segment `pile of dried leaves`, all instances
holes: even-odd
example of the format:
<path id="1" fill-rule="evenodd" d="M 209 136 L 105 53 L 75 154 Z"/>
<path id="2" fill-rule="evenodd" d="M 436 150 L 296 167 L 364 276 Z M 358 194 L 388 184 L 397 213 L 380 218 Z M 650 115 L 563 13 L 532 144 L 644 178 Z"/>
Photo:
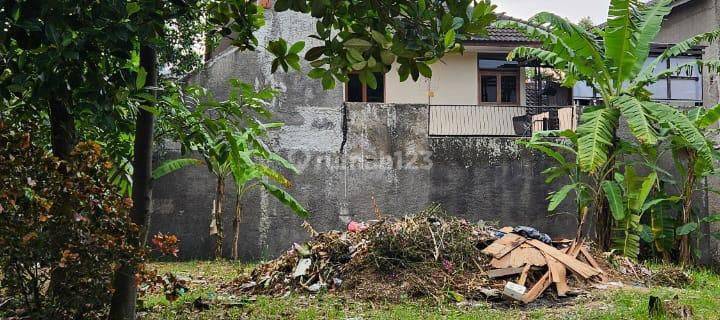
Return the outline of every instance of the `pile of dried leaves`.
<path id="1" fill-rule="evenodd" d="M 479 251 L 494 239 L 493 229 L 481 223 L 473 223 L 447 215 L 436 205 L 418 214 L 400 219 L 380 219 L 354 232 L 333 231 L 319 234 L 306 225 L 313 237 L 308 243 L 301 245 L 296 244 L 282 256 L 258 267 L 247 277 L 237 281 L 237 288 L 246 293 L 280 295 L 295 291 L 316 292 L 323 290 L 348 292 L 359 298 L 375 300 L 394 300 L 403 297 L 432 296 L 438 298 L 449 296 L 456 299 L 482 294 L 487 279 L 482 274 L 483 267 L 489 260 Z"/>

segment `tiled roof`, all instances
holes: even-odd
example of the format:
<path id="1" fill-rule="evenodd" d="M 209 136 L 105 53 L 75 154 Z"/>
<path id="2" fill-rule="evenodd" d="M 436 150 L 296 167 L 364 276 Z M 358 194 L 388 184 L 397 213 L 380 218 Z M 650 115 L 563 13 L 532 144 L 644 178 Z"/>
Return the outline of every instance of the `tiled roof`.
<path id="1" fill-rule="evenodd" d="M 537 42 L 539 41 L 532 40 L 527 37 L 522 33 L 514 29 L 510 28 L 500 28 L 491 26 L 487 28 L 488 34 L 485 36 L 473 37 L 471 41 L 476 42 L 496 42 L 519 43 L 528 43 Z M 522 20 L 508 16 L 504 14 L 498 14 L 498 20 L 514 20 L 522 22 L 527 22 Z"/>
<path id="2" fill-rule="evenodd" d="M 478 41 L 506 42 L 534 42 L 523 34 L 515 29 L 503 28 L 492 27 L 488 27 L 488 36 L 473 38 L 473 40 Z"/>

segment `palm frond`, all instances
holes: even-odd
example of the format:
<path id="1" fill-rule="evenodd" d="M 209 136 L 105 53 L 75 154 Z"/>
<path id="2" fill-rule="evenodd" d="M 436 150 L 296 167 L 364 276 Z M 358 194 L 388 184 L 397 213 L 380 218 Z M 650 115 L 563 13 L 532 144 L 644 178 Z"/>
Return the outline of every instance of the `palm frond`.
<path id="1" fill-rule="evenodd" d="M 636 59 L 634 71 L 633 74 L 639 72 L 642 68 L 649 55 L 651 42 L 655 40 L 655 39 L 660 30 L 664 18 L 671 12 L 671 8 L 669 6 L 672 0 L 658 0 L 650 7 L 644 11 L 639 24 L 635 57 Z"/>
<path id="2" fill-rule="evenodd" d="M 636 53 L 637 40 L 636 38 L 638 29 L 635 14 L 637 10 L 637 4 L 635 0 L 612 0 L 610 4 L 608 15 L 608 19 L 604 34 L 605 55 L 614 67 L 615 78 L 614 78 L 616 87 L 620 87 L 625 79 L 629 78 L 637 60 Z"/>
<path id="3" fill-rule="evenodd" d="M 612 249 L 617 252 L 625 256 L 634 260 L 637 260 L 640 249 L 640 216 L 636 214 L 628 214 L 625 219 L 615 222 L 615 226 L 613 230 Z"/>
<path id="4" fill-rule="evenodd" d="M 164 162 L 159 166 L 153 170 L 152 175 L 152 179 L 156 180 L 166 175 L 181 169 L 188 166 L 195 165 L 202 165 L 204 161 L 190 158 L 183 158 L 181 159 L 177 159 L 169 160 Z"/>
<path id="5" fill-rule="evenodd" d="M 642 144 L 655 145 L 657 142 L 657 137 L 651 122 L 650 114 L 646 109 L 645 104 L 634 97 L 625 95 L 614 98 L 614 100 L 610 103 L 620 109 L 622 114 L 626 119 L 629 126 L 633 134 Z"/>
<path id="6" fill-rule="evenodd" d="M 716 123 L 720 120 L 720 104 L 719 104 L 707 110 L 703 110 L 704 112 L 699 115 L 697 119 L 691 119 L 695 124 L 698 127 L 702 129 L 707 128 Z"/>
<path id="7" fill-rule="evenodd" d="M 613 108 L 600 107 L 592 109 L 588 109 L 582 114 L 581 123 L 578 127 L 578 161 L 582 170 L 586 172 L 594 172 L 607 162 L 611 146 L 612 146 L 618 124 L 619 115 L 619 111 Z"/>
<path id="8" fill-rule="evenodd" d="M 701 160 L 707 163 L 712 163 L 713 159 L 713 148 L 708 142 L 706 138 L 700 131 L 693 121 L 692 121 L 682 112 L 676 108 L 662 103 L 651 103 L 648 109 L 658 121 L 662 122 L 668 125 L 674 133 L 686 143 L 687 147 L 697 152 Z"/>
<path id="9" fill-rule="evenodd" d="M 282 203 L 287 206 L 295 212 L 299 217 L 304 218 L 309 217 L 310 213 L 294 198 L 290 194 L 274 185 L 265 182 L 261 182 L 262 185 L 266 191 L 267 191 Z"/>
<path id="10" fill-rule="evenodd" d="M 566 46 L 570 49 L 571 57 L 570 61 L 577 67 L 579 71 L 589 79 L 595 79 L 602 86 L 607 87 L 609 84 L 607 80 L 610 74 L 604 62 L 601 46 L 593 34 L 561 17 L 549 12 L 542 12 L 537 14 L 530 19 L 530 23 L 538 25 L 546 25 L 557 38 L 561 39 Z"/>

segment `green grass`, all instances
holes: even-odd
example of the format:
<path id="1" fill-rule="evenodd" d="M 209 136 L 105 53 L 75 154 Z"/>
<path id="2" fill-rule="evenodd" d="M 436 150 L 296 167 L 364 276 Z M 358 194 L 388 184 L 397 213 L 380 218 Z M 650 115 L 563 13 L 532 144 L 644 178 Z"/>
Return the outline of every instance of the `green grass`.
<path id="1" fill-rule="evenodd" d="M 223 261 L 208 262 L 157 263 L 150 265 L 160 273 L 171 272 L 180 275 L 191 275 L 196 279 L 201 276 L 208 284 L 192 286 L 189 292 L 171 304 L 160 294 L 145 297 L 145 313 L 143 319 L 344 319 L 352 318 L 361 319 L 574 319 L 647 319 L 647 303 L 649 296 L 654 295 L 664 299 L 670 299 L 677 295 L 681 303 L 692 307 L 696 319 L 720 319 L 720 275 L 706 270 L 692 271 L 693 284 L 683 289 L 658 287 L 648 288 L 626 288 L 618 290 L 595 291 L 589 296 L 579 298 L 565 306 L 543 306 L 496 308 L 482 302 L 471 307 L 460 307 L 453 304 L 441 304 L 428 300 L 410 300 L 399 303 L 374 303 L 350 300 L 330 294 L 312 296 L 294 295 L 284 298 L 227 296 L 218 293 L 218 287 L 250 269 L 249 265 Z M 215 304 L 207 311 L 194 313 L 189 305 L 198 297 L 228 301 L 243 302 L 243 306 L 226 308 Z"/>

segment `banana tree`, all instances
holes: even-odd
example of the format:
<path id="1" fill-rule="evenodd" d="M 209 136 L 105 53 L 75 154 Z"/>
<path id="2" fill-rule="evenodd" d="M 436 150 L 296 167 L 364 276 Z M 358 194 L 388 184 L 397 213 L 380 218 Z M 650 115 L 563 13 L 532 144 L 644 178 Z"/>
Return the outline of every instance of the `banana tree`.
<path id="1" fill-rule="evenodd" d="M 720 105 L 710 109 L 698 108 L 690 109 L 685 113 L 691 122 L 692 126 L 702 134 L 704 141 L 690 141 L 679 135 L 669 136 L 676 170 L 682 180 L 680 194 L 682 205 L 677 223 L 676 234 L 679 238 L 679 260 L 681 264 L 686 265 L 692 261 L 692 251 L 690 235 L 699 228 L 699 222 L 712 222 L 718 220 L 718 215 L 705 217 L 702 221 L 698 221 L 697 217 L 693 217 L 694 208 L 693 201 L 693 194 L 698 191 L 697 186 L 699 181 L 712 174 L 717 174 L 715 163 L 720 157 L 716 150 L 712 150 L 711 158 L 700 154 L 693 144 L 700 144 L 713 145 L 709 137 L 718 130 L 712 128 L 720 119 Z M 671 122 L 663 122 L 662 125 L 667 128 L 672 128 L 675 124 Z"/>
<path id="2" fill-rule="evenodd" d="M 639 254 L 640 246 L 640 235 L 642 231 L 641 220 L 644 213 L 657 204 L 655 200 L 648 201 L 649 197 L 657 182 L 657 174 L 653 172 L 646 176 L 639 176 L 633 166 L 627 166 L 624 171 L 624 174 L 615 174 L 614 180 L 606 180 L 602 181 L 601 186 L 608 201 L 610 209 L 614 219 L 613 232 L 614 230 L 612 249 L 617 252 L 633 259 L 637 259 Z"/>
<path id="3" fill-rule="evenodd" d="M 720 64 L 717 60 L 694 62 L 680 65 L 661 72 L 656 72 L 656 67 L 662 62 L 683 54 L 698 44 L 715 41 L 720 35 L 720 30 L 700 34 L 670 47 L 659 56 L 646 64 L 650 55 L 651 43 L 658 34 L 663 20 L 670 12 L 670 0 L 659 0 L 648 6 L 636 0 L 611 0 L 607 24 L 602 28 L 589 31 L 558 16 L 547 12 L 538 13 L 527 22 L 502 20 L 495 23 L 497 27 L 513 28 L 542 43 L 542 48 L 518 47 L 509 54 L 508 59 L 534 59 L 565 73 L 564 85 L 569 87 L 582 80 L 601 96 L 600 105 L 583 111 L 578 128 L 577 161 L 582 171 L 601 180 L 607 180 L 605 173 L 615 167 L 613 155 L 618 145 L 618 131 L 621 121 L 625 121 L 633 135 L 642 144 L 653 146 L 657 143 L 657 125 L 660 120 L 672 124 L 673 131 L 689 143 L 702 159 L 711 160 L 711 148 L 686 115 L 671 106 L 650 101 L 649 85 L 689 68 L 704 67 L 717 72 Z M 597 221 L 596 230 L 599 244 L 605 249 L 609 248 L 612 219 L 608 211 L 601 205 L 595 208 Z"/>
<path id="4" fill-rule="evenodd" d="M 225 182 L 228 177 L 232 178 L 236 189 L 236 198 L 234 224 L 233 258 L 237 258 L 241 216 L 242 212 L 241 202 L 244 195 L 255 187 L 260 187 L 292 210 L 301 217 L 307 217 L 310 213 L 284 189 L 292 187 L 290 181 L 282 174 L 270 166 L 275 165 L 294 173 L 298 172 L 292 164 L 271 150 L 261 139 L 267 137 L 269 131 L 281 127 L 282 123 L 265 123 L 257 118 L 269 119 L 271 115 L 266 107 L 277 93 L 271 89 L 264 89 L 257 91 L 250 85 L 233 79 L 228 100 L 218 101 L 207 90 L 197 87 L 189 87 L 185 89 L 174 87 L 174 93 L 165 99 L 169 111 L 161 122 L 167 125 L 162 130 L 181 143 L 184 152 L 193 152 L 202 157 L 209 170 L 215 177 L 217 182 L 213 207 L 211 213 L 211 234 L 215 235 L 214 256 L 220 258 L 223 251 L 224 236 L 223 219 L 223 206 L 225 199 Z"/>

